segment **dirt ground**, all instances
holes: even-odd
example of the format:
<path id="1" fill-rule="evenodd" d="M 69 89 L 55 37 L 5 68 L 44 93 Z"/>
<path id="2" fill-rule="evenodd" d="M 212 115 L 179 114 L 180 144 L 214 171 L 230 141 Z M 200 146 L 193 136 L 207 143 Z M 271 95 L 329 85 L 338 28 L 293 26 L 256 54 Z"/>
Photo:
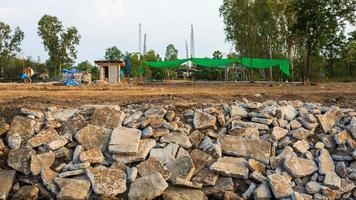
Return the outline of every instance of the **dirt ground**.
<path id="1" fill-rule="evenodd" d="M 43 109 L 49 106 L 66 107 L 72 107 L 87 104 L 93 104 L 106 103 L 123 105 L 135 103 L 170 104 L 171 103 L 180 106 L 188 105 L 192 103 L 200 104 L 209 103 L 230 103 L 236 100 L 240 100 L 245 97 L 250 100 L 264 101 L 267 100 L 294 100 L 298 99 L 303 101 L 324 103 L 326 105 L 336 105 L 347 108 L 352 108 L 356 109 L 356 83 L 340 83 L 318 84 L 311 86 L 303 86 L 299 84 L 286 84 L 274 83 L 273 85 L 267 84 L 254 84 L 226 83 L 218 82 L 216 83 L 167 83 L 139 85 L 97 85 L 74 87 L 61 86 L 50 84 L 31 84 L 9 83 L 0 83 L 0 114 L 9 117 L 14 114 L 22 107 L 35 108 Z"/>

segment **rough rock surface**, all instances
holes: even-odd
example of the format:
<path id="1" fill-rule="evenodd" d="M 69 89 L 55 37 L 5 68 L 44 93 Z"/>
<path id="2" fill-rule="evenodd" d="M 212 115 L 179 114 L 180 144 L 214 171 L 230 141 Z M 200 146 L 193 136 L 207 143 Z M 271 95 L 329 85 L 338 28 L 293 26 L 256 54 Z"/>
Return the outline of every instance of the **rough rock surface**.
<path id="1" fill-rule="evenodd" d="M 184 104 L 177 106 L 169 104 L 157 105 L 151 103 L 118 105 L 87 105 L 76 108 L 60 108 L 50 107 L 44 110 L 20 108 L 15 115 L 0 117 L 0 199 L 80 199 L 214 199 L 225 200 L 256 199 L 356 199 L 356 136 L 356 110 L 299 101 L 280 101 L 254 102 L 244 99 L 230 104 L 222 103 Z"/>
<path id="2" fill-rule="evenodd" d="M 160 173 L 153 173 L 153 174 L 146 176 L 145 176 L 134 181 L 131 185 L 131 187 L 128 195 L 129 199 L 153 199 L 156 197 L 160 196 L 168 186 L 168 184 Z"/>
<path id="3" fill-rule="evenodd" d="M 86 170 L 86 175 L 90 181 L 94 192 L 97 194 L 102 194 L 105 196 L 115 196 L 122 193 L 126 191 L 126 173 L 119 169 L 96 168 L 89 168 L 87 169 Z"/>

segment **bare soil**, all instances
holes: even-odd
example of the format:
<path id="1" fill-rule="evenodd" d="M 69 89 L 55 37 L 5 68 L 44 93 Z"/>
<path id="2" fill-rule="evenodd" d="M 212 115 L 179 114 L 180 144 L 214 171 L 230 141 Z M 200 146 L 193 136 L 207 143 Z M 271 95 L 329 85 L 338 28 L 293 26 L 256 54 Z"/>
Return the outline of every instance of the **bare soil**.
<path id="1" fill-rule="evenodd" d="M 75 87 L 60 86 L 55 84 L 31 84 L 9 83 L 0 83 L 0 116 L 12 117 L 22 107 L 43 109 L 49 106 L 66 107 L 73 107 L 88 104 L 102 104 L 106 103 L 123 105 L 135 103 L 172 104 L 179 106 L 183 106 L 191 104 L 222 103 L 228 103 L 245 98 L 252 100 L 262 101 L 269 100 L 300 100 L 310 102 L 318 102 L 327 105 L 336 105 L 347 108 L 352 108 L 356 109 L 356 83 L 340 83 L 318 84 L 311 86 L 304 86 L 300 84 L 286 84 L 274 83 L 273 85 L 267 84 L 252 84 L 230 83 L 217 82 L 211 83 L 191 83 L 166 83 L 139 85 L 111 85 L 107 84 Z"/>

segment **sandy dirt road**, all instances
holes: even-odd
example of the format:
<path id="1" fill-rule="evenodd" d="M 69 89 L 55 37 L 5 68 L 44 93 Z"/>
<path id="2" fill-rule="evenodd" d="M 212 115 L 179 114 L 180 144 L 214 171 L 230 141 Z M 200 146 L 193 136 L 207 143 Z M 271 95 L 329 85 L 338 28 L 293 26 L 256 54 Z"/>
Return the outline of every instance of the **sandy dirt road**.
<path id="1" fill-rule="evenodd" d="M 138 103 L 167 104 L 171 103 L 177 105 L 187 105 L 193 103 L 197 104 L 212 103 L 231 102 L 245 98 L 252 100 L 262 101 L 269 100 L 294 100 L 299 99 L 303 101 L 322 103 L 328 105 L 334 104 L 343 107 L 356 108 L 356 83 L 339 83 L 319 84 L 312 86 L 305 86 L 294 84 L 274 84 L 271 86 L 268 84 L 262 84 L 216 83 L 212 84 L 202 83 L 159 84 L 141 85 L 97 85 L 74 87 L 70 87 L 47 84 L 31 84 L 9 83 L 0 83 L 0 115 L 12 114 L 21 107 L 38 108 L 42 109 L 50 106 L 65 107 L 69 107 L 87 104 L 106 103 L 123 105 L 127 104 Z"/>

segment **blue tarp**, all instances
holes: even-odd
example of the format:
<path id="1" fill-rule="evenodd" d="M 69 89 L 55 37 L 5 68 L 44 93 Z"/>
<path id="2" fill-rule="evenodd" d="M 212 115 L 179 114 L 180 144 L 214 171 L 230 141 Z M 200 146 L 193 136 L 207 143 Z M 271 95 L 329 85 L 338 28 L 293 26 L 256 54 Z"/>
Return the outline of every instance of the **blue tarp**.
<path id="1" fill-rule="evenodd" d="M 72 74 L 77 73 L 80 71 L 76 68 L 73 68 L 69 69 L 63 69 L 63 73 L 69 73 Z"/>
<path id="2" fill-rule="evenodd" d="M 79 86 L 80 85 L 77 81 L 73 79 L 68 79 L 70 80 L 65 80 L 64 83 L 66 86 Z"/>

